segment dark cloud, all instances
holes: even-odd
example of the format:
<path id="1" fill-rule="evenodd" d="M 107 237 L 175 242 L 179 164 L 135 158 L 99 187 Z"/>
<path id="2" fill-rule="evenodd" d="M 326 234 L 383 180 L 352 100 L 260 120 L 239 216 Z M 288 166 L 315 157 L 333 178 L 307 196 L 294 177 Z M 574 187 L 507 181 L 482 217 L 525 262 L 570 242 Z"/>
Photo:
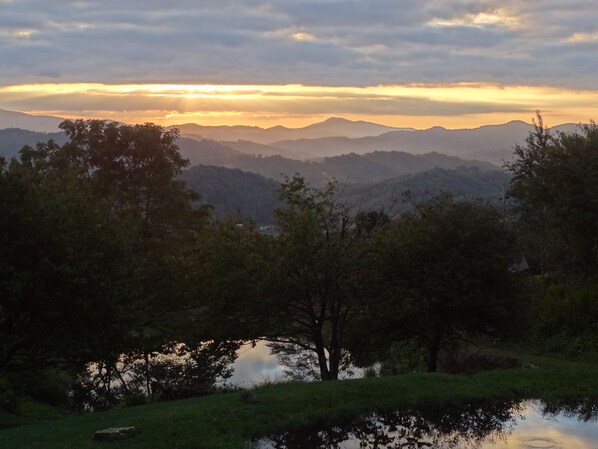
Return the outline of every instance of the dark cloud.
<path id="1" fill-rule="evenodd" d="M 201 0 L 108 0 L 102 1 L 32 0 L 0 1 L 0 84 L 54 81 L 73 82 L 162 82 L 250 84 L 265 83 L 289 83 L 337 85 L 368 85 L 417 82 L 486 81 L 514 84 L 530 82 L 561 86 L 594 88 L 598 54 L 595 40 L 572 39 L 573 34 L 594 34 L 598 17 L 594 2 L 589 0 L 526 2 L 515 0 L 434 0 L 423 2 L 419 0 L 305 0 Z"/>

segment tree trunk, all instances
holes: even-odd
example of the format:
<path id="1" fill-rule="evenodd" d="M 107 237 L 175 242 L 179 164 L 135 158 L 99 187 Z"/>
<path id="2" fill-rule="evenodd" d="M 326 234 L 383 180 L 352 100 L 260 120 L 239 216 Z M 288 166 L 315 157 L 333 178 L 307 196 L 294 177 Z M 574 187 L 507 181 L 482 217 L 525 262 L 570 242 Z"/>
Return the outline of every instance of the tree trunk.
<path id="1" fill-rule="evenodd" d="M 330 380 L 330 372 L 328 366 L 326 354 L 324 346 L 320 338 L 315 344 L 318 361 L 320 372 L 321 381 Z"/>
<path id="2" fill-rule="evenodd" d="M 330 376 L 330 380 L 338 380 L 339 371 L 341 355 L 341 346 L 340 342 L 339 333 L 338 317 L 333 317 L 332 324 L 332 333 L 330 341 L 329 356 Z"/>
<path id="3" fill-rule="evenodd" d="M 329 360 L 330 368 L 330 380 L 338 380 L 339 369 L 340 361 L 340 348 L 331 348 Z"/>

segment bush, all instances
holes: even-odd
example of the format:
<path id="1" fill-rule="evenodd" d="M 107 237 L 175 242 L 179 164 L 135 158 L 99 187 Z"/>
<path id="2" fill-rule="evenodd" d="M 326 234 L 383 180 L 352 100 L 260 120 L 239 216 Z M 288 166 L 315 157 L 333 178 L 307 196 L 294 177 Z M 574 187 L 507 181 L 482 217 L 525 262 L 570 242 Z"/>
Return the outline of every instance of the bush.
<path id="1" fill-rule="evenodd" d="M 522 366 L 521 362 L 516 358 L 506 357 L 491 354 L 458 352 L 456 353 L 447 353 L 440 361 L 441 370 L 450 374 L 469 373 L 474 373 L 498 369 L 508 369 Z"/>
<path id="2" fill-rule="evenodd" d="M 125 396 L 124 401 L 124 406 L 127 407 L 142 405 L 146 404 L 148 399 L 146 395 L 141 392 L 137 391 L 135 392 L 130 392 Z"/>
<path id="3" fill-rule="evenodd" d="M 73 381 L 73 376 L 63 371 L 59 371 L 50 369 L 44 370 L 33 370 L 12 372 L 6 377 L 16 391 L 21 395 L 29 397 L 44 404 L 48 404 L 53 406 L 66 407 L 70 404 L 69 392 L 70 386 Z"/>
<path id="4" fill-rule="evenodd" d="M 598 280 L 585 280 L 566 283 L 558 280 L 551 280 L 545 285 L 538 288 L 535 301 L 536 315 L 532 330 L 533 342 L 547 351 L 558 352 L 571 356 L 580 356 L 598 358 Z"/>
<path id="5" fill-rule="evenodd" d="M 13 413 L 17 411 L 18 403 L 17 396 L 12 386 L 6 378 L 0 377 L 0 409 Z"/>

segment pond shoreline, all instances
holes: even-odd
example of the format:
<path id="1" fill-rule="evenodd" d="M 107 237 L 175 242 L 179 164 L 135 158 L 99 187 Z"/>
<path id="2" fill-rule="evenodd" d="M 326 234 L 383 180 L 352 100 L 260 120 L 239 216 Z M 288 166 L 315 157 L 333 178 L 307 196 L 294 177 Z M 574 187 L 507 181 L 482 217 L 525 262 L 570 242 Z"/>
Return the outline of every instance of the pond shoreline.
<path id="1" fill-rule="evenodd" d="M 0 447 L 11 449 L 45 449 L 94 448 L 98 446 L 90 438 L 96 430 L 109 427 L 135 426 L 139 431 L 137 437 L 122 443 L 110 443 L 113 448 L 146 449 L 243 448 L 248 441 L 265 436 L 318 423 L 333 424 L 377 411 L 448 406 L 482 401 L 540 399 L 548 402 L 578 398 L 598 399 L 598 364 L 579 363 L 550 358 L 517 355 L 527 368 L 499 370 L 467 375 L 416 373 L 392 377 L 359 379 L 331 382 L 269 384 L 250 390 L 217 394 L 187 400 L 159 403 L 95 413 L 0 430 Z"/>

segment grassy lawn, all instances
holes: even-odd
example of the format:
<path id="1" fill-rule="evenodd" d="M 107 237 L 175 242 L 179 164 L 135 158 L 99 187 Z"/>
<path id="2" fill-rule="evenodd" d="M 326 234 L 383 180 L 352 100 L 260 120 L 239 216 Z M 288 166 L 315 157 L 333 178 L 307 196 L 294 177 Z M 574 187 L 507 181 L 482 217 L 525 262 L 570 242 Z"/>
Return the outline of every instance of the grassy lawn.
<path id="1" fill-rule="evenodd" d="M 537 398 L 549 400 L 588 397 L 598 399 L 598 364 L 587 364 L 548 358 L 526 356 L 519 358 L 527 364 L 525 368 L 492 371 L 469 375 L 456 375 L 417 373 L 393 377 L 351 380 L 332 382 L 272 384 L 259 387 L 250 395 L 243 392 L 225 393 L 187 400 L 157 403 L 41 422 L 0 430 L 0 447 L 4 449 L 38 449 L 98 448 L 103 447 L 135 449 L 139 448 L 158 449 L 243 448 L 246 442 L 253 438 L 318 422 L 333 423 L 379 409 L 437 406 L 487 399 L 516 399 Z M 136 426 L 140 433 L 131 440 L 111 443 L 96 443 L 91 440 L 94 431 L 113 426 Z"/>

